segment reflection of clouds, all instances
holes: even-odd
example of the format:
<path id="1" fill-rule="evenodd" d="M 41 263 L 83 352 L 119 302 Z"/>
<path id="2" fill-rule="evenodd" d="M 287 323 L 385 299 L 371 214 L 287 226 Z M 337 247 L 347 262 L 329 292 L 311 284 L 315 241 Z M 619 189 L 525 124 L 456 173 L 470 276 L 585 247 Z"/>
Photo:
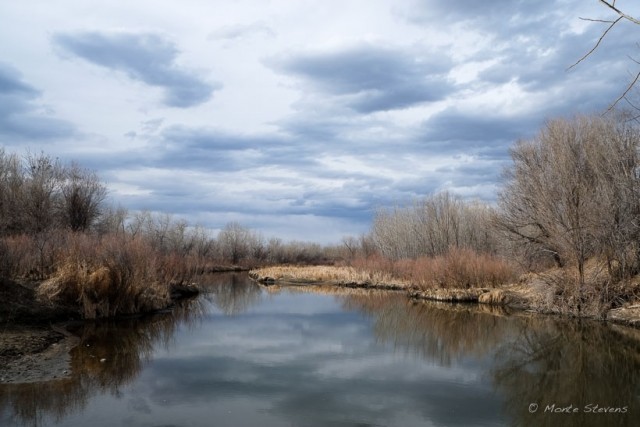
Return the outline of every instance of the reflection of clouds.
<path id="1" fill-rule="evenodd" d="M 610 328 L 555 319 L 511 316 L 501 310 L 465 305 L 411 303 L 402 295 L 354 290 L 324 290 L 325 294 L 285 288 L 268 294 L 239 276 L 235 285 L 228 279 L 209 283 L 210 294 L 197 307 L 206 312 L 195 322 L 189 320 L 188 311 L 174 313 L 171 328 L 159 318 L 144 322 L 120 323 L 118 327 L 90 330 L 84 341 L 91 347 L 80 350 L 86 359 L 105 350 L 114 361 L 93 364 L 88 360 L 74 383 L 63 389 L 31 388 L 20 409 L 25 413 L 57 417 L 66 425 L 86 425 L 89 416 L 93 426 L 120 424 L 133 426 L 182 425 L 205 426 L 214 425 L 306 426 L 343 425 L 449 425 L 455 426 L 508 424 L 505 413 L 517 424 L 544 425 L 546 419 L 526 419 L 529 400 L 544 402 L 561 398 L 578 400 L 579 394 L 604 405 L 611 398 L 630 401 L 631 414 L 638 408 L 637 393 L 639 381 L 639 344 L 613 334 Z M 40 402 L 55 394 L 60 394 L 58 412 Z M 0 389 L 0 423 L 9 401 Z M 619 419 L 621 425 L 631 425 L 628 418 Z"/>
<path id="2" fill-rule="evenodd" d="M 155 380 L 144 389 L 158 406 L 162 401 L 173 402 L 176 406 L 199 403 L 221 407 L 240 399 L 247 400 L 247 417 L 255 416 L 256 408 L 267 408 L 268 414 L 280 421 L 276 425 L 352 425 L 359 423 L 386 425 L 408 419 L 420 420 L 419 425 L 429 421 L 447 424 L 468 425 L 477 421 L 477 413 L 450 413 L 451 406 L 468 407 L 467 401 L 476 400 L 478 413 L 483 413 L 481 406 L 489 408 L 483 416 L 488 420 L 497 420 L 499 402 L 492 397 L 489 388 L 480 377 L 477 368 L 462 365 L 444 369 L 436 364 L 424 364 L 423 359 L 392 350 L 388 344 L 372 342 L 370 322 L 361 312 L 343 310 L 332 296 L 288 292 L 284 290 L 279 294 L 262 300 L 261 305 L 251 308 L 247 313 L 233 317 L 209 316 L 194 337 L 178 337 L 175 348 L 154 361 L 144 375 Z"/>

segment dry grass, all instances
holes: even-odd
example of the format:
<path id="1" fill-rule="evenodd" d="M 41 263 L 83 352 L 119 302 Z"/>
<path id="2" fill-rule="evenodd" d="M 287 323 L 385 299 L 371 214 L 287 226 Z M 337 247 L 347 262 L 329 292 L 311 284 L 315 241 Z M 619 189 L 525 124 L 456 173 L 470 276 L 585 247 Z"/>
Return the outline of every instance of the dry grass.
<path id="1" fill-rule="evenodd" d="M 82 316 L 89 319 L 152 311 L 166 307 L 171 303 L 166 271 L 162 264 L 162 259 L 147 242 L 141 239 L 123 239 L 112 237 L 106 237 L 98 240 L 85 235 L 76 235 L 67 241 L 67 255 L 58 262 L 54 273 L 38 287 L 38 295 L 40 299 L 76 307 Z"/>
<path id="2" fill-rule="evenodd" d="M 251 270 L 250 273 L 251 277 L 260 281 L 268 282 L 272 281 L 302 284 L 330 283 L 339 285 L 387 288 L 391 287 L 398 288 L 408 288 L 408 283 L 395 279 L 387 273 L 382 271 L 367 271 L 347 266 L 275 266 Z"/>

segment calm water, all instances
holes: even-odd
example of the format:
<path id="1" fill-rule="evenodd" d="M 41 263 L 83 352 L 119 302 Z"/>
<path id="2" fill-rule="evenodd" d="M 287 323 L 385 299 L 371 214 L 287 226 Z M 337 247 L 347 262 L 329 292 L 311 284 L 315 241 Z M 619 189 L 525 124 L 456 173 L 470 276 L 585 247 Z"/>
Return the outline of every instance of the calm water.
<path id="1" fill-rule="evenodd" d="M 634 338 L 640 331 L 588 322 L 569 321 L 551 317 L 515 315 L 486 307 L 425 303 L 413 304 L 401 295 L 359 291 L 338 291 L 319 287 L 315 289 L 264 289 L 250 282 L 245 275 L 218 275 L 210 279 L 209 293 L 169 313 L 142 319 L 84 325 L 75 331 L 83 342 L 72 352 L 72 378 L 37 384 L 0 385 L 0 426 L 78 426 L 419 426 L 524 425 L 539 426 L 640 425 L 640 343 Z M 596 413 L 602 407 L 625 413 Z"/>

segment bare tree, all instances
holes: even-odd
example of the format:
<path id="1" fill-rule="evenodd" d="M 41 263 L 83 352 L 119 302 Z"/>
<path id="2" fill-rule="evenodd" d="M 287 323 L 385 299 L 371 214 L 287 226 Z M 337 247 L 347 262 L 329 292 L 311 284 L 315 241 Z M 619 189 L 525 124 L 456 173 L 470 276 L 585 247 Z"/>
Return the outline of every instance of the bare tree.
<path id="1" fill-rule="evenodd" d="M 22 210 L 24 201 L 24 176 L 20 159 L 17 155 L 5 153 L 4 149 L 0 148 L 0 235 L 14 234 L 24 230 Z"/>
<path id="2" fill-rule="evenodd" d="M 85 231 L 94 224 L 102 212 L 107 190 L 105 186 L 94 172 L 81 167 L 73 161 L 70 166 L 63 171 L 64 183 L 62 187 L 62 201 L 61 214 L 63 220 L 63 224 L 73 231 Z"/>
<path id="3" fill-rule="evenodd" d="M 491 208 L 480 202 L 466 202 L 447 192 L 442 192 L 423 199 L 407 207 L 397 207 L 391 210 L 380 210 L 375 215 L 370 238 L 383 256 L 393 259 L 414 258 L 422 256 L 435 256 L 445 254 L 452 248 L 464 247 L 480 252 L 495 253 L 497 246 L 494 231 L 490 225 L 492 212 Z"/>
<path id="4" fill-rule="evenodd" d="M 25 184 L 23 207 L 27 224 L 27 230 L 31 233 L 40 233 L 53 226 L 55 222 L 55 216 L 56 206 L 59 201 L 64 172 L 60 161 L 42 153 L 38 155 L 28 154 L 25 159 L 26 163 Z"/>
<path id="5" fill-rule="evenodd" d="M 121 206 L 116 207 L 106 207 L 103 212 L 96 227 L 100 234 L 107 234 L 111 233 L 118 236 L 123 237 L 126 233 L 126 229 L 127 219 L 129 215 L 127 209 Z"/>
<path id="6" fill-rule="evenodd" d="M 250 230 L 242 226 L 236 222 L 231 222 L 226 224 L 219 234 L 217 239 L 222 249 L 222 256 L 235 264 L 244 259 L 250 254 L 250 247 L 249 240 L 251 235 Z"/>
<path id="7" fill-rule="evenodd" d="M 519 142 L 511 151 L 513 165 L 505 172 L 506 184 L 499 197 L 500 213 L 497 224 L 519 242 L 551 256 L 559 266 L 574 264 L 577 268 L 580 299 L 585 285 L 585 263 L 592 256 L 603 254 L 611 265 L 625 263 L 624 269 L 638 269 L 637 240 L 640 232 L 638 198 L 638 149 L 640 145 L 640 134 L 624 120 L 589 116 L 566 120 L 554 120 L 547 123 L 537 136 L 530 140 Z M 632 267 L 626 260 L 630 247 L 636 248 Z"/>

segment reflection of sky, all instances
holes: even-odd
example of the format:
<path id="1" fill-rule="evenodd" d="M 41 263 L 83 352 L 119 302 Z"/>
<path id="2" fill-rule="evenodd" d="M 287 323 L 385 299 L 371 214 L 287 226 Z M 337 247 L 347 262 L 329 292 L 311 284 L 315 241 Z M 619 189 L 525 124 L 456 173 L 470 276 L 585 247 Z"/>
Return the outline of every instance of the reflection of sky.
<path id="1" fill-rule="evenodd" d="M 377 342 L 373 336 L 371 320 L 358 312 L 345 312 L 335 297 L 315 294 L 282 294 L 265 297 L 245 313 L 227 317 L 212 305 L 210 314 L 195 328 L 181 329 L 170 348 L 158 350 L 152 361 L 132 385 L 122 388 L 116 396 L 101 396 L 90 402 L 84 414 L 76 414 L 64 420 L 64 425 L 85 425 L 89 419 L 92 426 L 113 425 L 144 426 L 210 426 L 403 425 L 495 425 L 501 423 L 500 402 L 483 376 L 482 364 L 465 362 L 445 368 L 395 350 L 392 346 Z"/>

